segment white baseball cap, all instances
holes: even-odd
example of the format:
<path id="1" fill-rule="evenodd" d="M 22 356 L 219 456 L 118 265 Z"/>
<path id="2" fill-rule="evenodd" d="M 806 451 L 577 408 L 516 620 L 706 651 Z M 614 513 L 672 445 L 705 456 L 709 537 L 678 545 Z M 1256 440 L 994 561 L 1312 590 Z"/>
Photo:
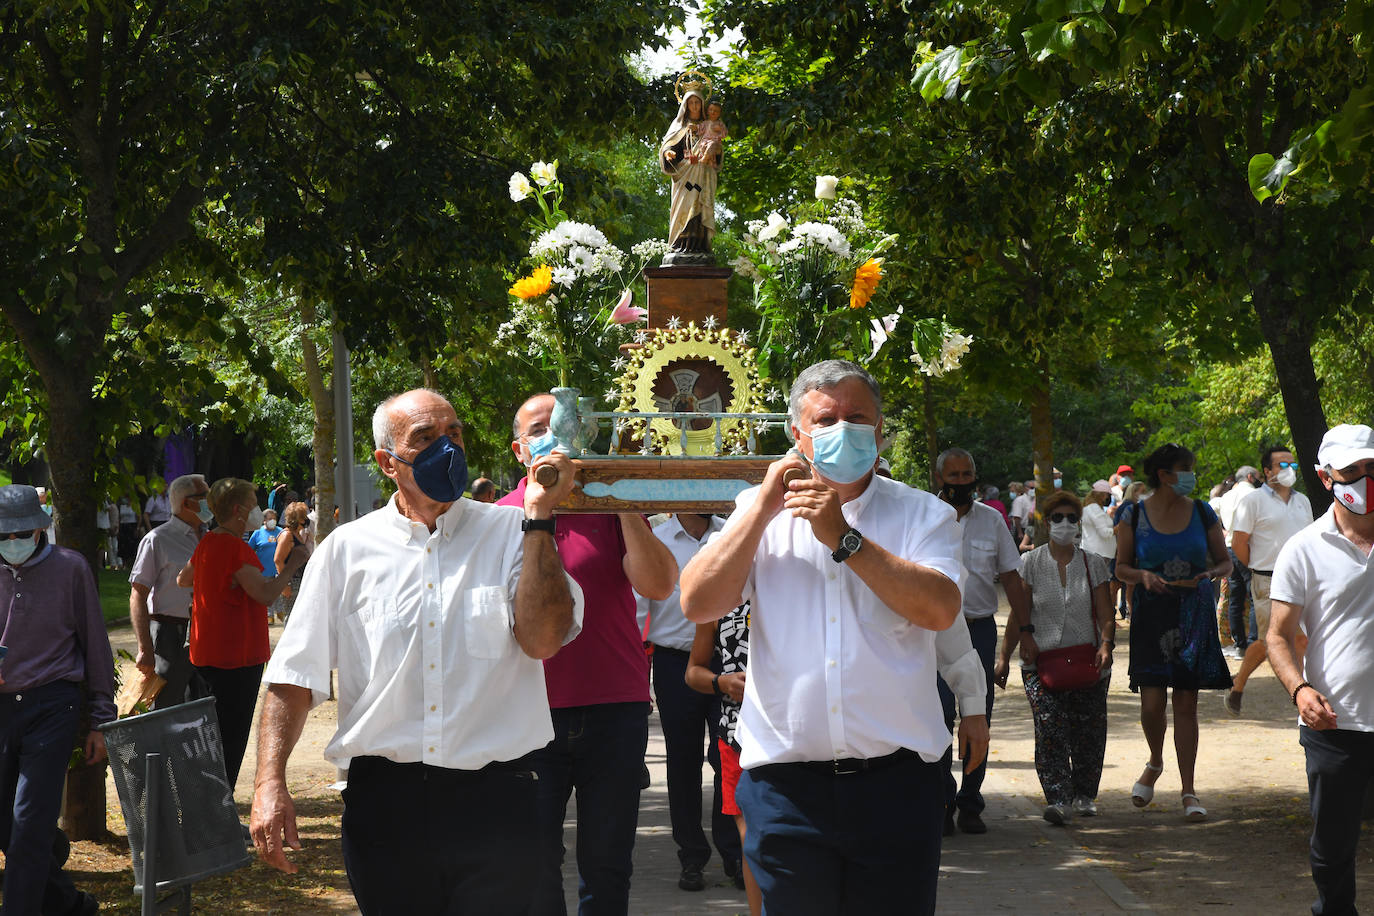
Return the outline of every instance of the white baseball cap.
<path id="1" fill-rule="evenodd" d="M 1374 429 L 1366 425 L 1341 424 L 1327 431 L 1318 450 L 1318 468 L 1342 469 L 1366 459 L 1374 458 Z"/>

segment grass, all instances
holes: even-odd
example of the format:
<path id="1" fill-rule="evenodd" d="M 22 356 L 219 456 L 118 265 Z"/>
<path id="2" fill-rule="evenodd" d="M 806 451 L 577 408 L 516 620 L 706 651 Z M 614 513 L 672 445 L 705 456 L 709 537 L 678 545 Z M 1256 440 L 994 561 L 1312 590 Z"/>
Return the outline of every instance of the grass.
<path id="1" fill-rule="evenodd" d="M 130 589 L 127 570 L 113 570 L 103 569 L 98 571 L 97 580 L 97 588 L 104 618 L 107 623 L 116 620 L 127 619 L 129 614 L 129 599 Z"/>

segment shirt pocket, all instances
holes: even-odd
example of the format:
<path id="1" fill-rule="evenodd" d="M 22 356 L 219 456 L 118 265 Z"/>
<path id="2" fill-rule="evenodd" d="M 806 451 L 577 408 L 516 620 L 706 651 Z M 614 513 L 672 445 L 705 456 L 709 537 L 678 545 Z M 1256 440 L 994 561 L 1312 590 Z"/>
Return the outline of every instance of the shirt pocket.
<path id="1" fill-rule="evenodd" d="M 413 625 L 402 620 L 397 602 L 394 598 L 374 597 L 361 604 L 356 612 L 343 618 L 343 629 L 356 655 L 371 679 L 395 670 L 404 658 L 409 640 L 415 631 Z"/>
<path id="2" fill-rule="evenodd" d="M 465 590 L 462 599 L 462 610 L 465 639 L 468 652 L 472 657 L 487 659 L 501 659 L 511 651 L 512 632 L 510 603 L 505 587 L 489 586 Z"/>
<path id="3" fill-rule="evenodd" d="M 989 576 L 995 573 L 997 549 L 996 541 L 991 539 L 971 539 L 968 543 L 966 565 L 970 572 L 978 573 L 985 576 Z"/>

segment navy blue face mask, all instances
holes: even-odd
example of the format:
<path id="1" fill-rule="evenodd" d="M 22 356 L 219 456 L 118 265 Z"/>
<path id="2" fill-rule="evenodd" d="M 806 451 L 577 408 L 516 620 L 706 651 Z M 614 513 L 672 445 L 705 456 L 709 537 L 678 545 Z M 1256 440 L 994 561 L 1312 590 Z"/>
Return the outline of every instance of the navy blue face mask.
<path id="1" fill-rule="evenodd" d="M 433 443 L 418 454 L 413 462 L 401 458 L 388 448 L 387 453 L 398 461 L 411 467 L 416 484 L 424 495 L 436 502 L 447 503 L 455 501 L 463 494 L 468 482 L 468 470 L 464 451 L 447 436 L 440 435 Z"/>

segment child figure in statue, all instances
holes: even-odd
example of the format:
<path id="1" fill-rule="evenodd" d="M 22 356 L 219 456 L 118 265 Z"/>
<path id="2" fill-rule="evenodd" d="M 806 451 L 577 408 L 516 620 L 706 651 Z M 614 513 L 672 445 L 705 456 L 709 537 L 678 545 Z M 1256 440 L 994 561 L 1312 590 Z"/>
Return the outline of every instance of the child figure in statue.
<path id="1" fill-rule="evenodd" d="M 716 101 L 711 101 L 707 106 L 707 119 L 699 125 L 699 138 L 693 152 L 699 160 L 708 161 L 715 156 L 715 164 L 718 169 L 723 151 L 721 141 L 729 136 L 728 128 L 721 119 L 722 105 Z"/>

